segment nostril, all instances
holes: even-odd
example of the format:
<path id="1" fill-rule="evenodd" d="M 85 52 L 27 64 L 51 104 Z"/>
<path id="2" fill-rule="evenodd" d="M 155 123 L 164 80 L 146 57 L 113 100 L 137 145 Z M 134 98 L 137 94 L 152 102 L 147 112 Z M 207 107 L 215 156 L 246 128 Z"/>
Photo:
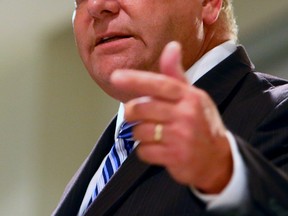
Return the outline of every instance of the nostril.
<path id="1" fill-rule="evenodd" d="M 88 3 L 88 12 L 90 15 L 91 16 L 96 18 L 100 18 L 100 19 L 106 16 L 113 15 L 119 12 L 120 8 L 120 6 L 118 0 L 90 0 Z"/>

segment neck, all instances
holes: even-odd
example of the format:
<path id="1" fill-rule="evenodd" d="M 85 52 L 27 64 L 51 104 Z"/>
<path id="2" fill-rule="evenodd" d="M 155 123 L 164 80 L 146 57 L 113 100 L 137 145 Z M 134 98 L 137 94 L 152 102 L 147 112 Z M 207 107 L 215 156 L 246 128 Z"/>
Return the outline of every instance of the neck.
<path id="1" fill-rule="evenodd" d="M 198 53 L 196 57 L 193 61 L 186 65 L 184 65 L 186 70 L 189 68 L 206 53 L 208 52 L 219 45 L 229 40 L 233 40 L 233 35 L 227 31 L 224 30 L 219 24 L 220 23 L 216 23 L 212 25 L 211 25 L 208 27 L 204 27 L 204 35 L 202 43 L 201 48 Z"/>

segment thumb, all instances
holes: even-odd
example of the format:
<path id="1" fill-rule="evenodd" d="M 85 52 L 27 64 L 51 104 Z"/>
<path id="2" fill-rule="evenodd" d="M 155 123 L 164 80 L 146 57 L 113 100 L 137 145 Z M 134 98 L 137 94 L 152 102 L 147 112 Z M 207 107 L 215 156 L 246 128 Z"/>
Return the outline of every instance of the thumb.
<path id="1" fill-rule="evenodd" d="M 182 58 L 181 47 L 180 43 L 176 42 L 177 41 L 172 41 L 167 44 L 164 48 L 161 55 L 160 60 L 160 72 L 165 75 L 169 76 L 181 81 L 186 82 L 186 79 L 184 75 L 184 70 L 182 66 Z"/>

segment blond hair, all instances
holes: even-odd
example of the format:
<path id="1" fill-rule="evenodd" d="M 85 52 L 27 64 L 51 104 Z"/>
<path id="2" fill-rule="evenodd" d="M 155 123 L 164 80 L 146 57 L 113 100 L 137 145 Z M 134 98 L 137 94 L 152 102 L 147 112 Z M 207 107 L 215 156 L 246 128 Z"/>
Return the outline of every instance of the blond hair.
<path id="1" fill-rule="evenodd" d="M 221 13 L 220 14 L 220 19 L 224 20 L 223 21 L 223 26 L 226 30 L 230 32 L 234 40 L 237 40 L 238 36 L 238 28 L 234 14 L 232 2 L 232 0 L 223 0 Z"/>

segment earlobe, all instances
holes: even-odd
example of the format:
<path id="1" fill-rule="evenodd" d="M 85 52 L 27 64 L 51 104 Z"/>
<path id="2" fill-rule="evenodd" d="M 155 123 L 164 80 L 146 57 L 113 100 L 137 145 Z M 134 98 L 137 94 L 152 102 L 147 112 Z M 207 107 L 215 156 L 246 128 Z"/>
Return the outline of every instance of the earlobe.
<path id="1" fill-rule="evenodd" d="M 221 10 L 222 6 L 222 0 L 203 0 L 202 5 L 203 9 L 202 11 L 202 15 L 203 21 L 205 25 L 212 25 L 217 20 Z"/>

